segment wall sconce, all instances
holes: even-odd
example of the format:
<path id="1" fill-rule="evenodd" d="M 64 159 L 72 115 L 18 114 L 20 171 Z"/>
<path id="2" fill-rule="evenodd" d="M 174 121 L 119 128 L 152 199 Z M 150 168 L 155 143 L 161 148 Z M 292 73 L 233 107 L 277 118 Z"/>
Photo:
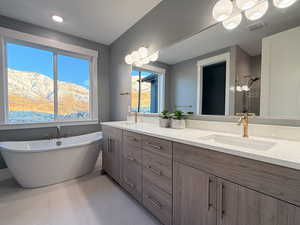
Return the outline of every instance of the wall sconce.
<path id="1" fill-rule="evenodd" d="M 125 62 L 130 65 L 134 65 L 140 67 L 151 62 L 154 62 L 158 60 L 159 56 L 159 51 L 156 52 L 150 55 L 148 50 L 146 47 L 142 47 L 137 50 L 138 51 L 133 51 L 132 53 L 127 55 L 125 58 Z"/>

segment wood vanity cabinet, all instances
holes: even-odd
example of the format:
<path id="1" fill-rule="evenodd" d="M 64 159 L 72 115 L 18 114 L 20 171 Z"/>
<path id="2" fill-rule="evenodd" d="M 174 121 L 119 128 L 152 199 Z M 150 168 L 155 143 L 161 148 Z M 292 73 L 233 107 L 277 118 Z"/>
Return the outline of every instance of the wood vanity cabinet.
<path id="1" fill-rule="evenodd" d="M 136 199 L 165 225 L 300 225 L 300 171 L 292 169 L 232 155 L 202 148 L 170 141 L 106 126 L 103 126 L 103 164 L 104 170 Z"/>
<path id="2" fill-rule="evenodd" d="M 112 177 L 115 181 L 120 182 L 120 162 L 122 147 L 122 130 L 120 129 L 110 127 L 106 126 L 102 126 L 103 132 L 103 155 L 102 153 L 103 161 L 103 168 L 106 173 Z"/>

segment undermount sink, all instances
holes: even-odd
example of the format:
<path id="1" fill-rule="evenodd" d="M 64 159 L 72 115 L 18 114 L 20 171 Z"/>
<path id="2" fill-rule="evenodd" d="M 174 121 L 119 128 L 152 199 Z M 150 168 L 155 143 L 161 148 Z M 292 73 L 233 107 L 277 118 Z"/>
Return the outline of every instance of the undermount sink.
<path id="1" fill-rule="evenodd" d="M 217 143 L 225 144 L 234 146 L 241 147 L 250 148 L 256 150 L 266 151 L 272 148 L 275 144 L 274 142 L 260 140 L 256 140 L 247 138 L 238 137 L 222 135 L 207 135 L 209 136 L 201 137 L 202 140 L 213 141 Z"/>

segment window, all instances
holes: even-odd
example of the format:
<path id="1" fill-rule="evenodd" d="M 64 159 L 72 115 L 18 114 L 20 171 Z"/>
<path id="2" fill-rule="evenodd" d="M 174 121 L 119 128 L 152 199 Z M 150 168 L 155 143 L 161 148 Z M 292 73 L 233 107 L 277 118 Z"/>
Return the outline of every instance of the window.
<path id="1" fill-rule="evenodd" d="M 135 112 L 152 113 L 158 113 L 163 110 L 164 106 L 164 75 L 157 72 L 153 72 L 148 70 L 143 70 L 138 68 L 134 68 L 131 73 L 131 111 Z"/>
<path id="2" fill-rule="evenodd" d="M 2 54 L 0 66 L 4 64 L 4 70 L 0 72 L 0 83 L 3 87 L 0 91 L 0 124 L 17 124 L 82 121 L 98 120 L 97 94 L 93 95 L 97 90 L 96 78 L 97 52 L 70 45 L 61 44 L 62 48 L 57 49 L 58 44 L 42 38 L 38 39 L 30 37 L 25 37 L 26 40 L 18 40 L 6 37 L 3 33 L 7 30 L 0 28 L 0 33 Z M 38 40 L 38 43 L 29 42 L 28 39 Z M 48 42 L 53 46 L 40 45 Z"/>

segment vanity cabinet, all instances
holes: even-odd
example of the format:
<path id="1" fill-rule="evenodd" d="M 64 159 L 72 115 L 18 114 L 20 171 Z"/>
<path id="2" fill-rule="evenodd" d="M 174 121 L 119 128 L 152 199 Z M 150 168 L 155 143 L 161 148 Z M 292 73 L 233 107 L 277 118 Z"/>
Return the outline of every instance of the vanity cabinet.
<path id="1" fill-rule="evenodd" d="M 122 131 L 123 130 L 106 126 L 105 126 L 102 127 L 103 131 L 103 155 L 102 153 L 103 161 L 103 168 L 106 173 L 112 177 L 115 181 L 120 182 L 121 173 L 120 167 L 120 163 L 122 147 Z"/>
<path id="2" fill-rule="evenodd" d="M 103 153 L 103 166 L 105 171 L 146 208 L 164 225 L 300 225 L 300 172 L 297 170 L 207 149 L 179 143 L 115 128 L 104 126 Z"/>

